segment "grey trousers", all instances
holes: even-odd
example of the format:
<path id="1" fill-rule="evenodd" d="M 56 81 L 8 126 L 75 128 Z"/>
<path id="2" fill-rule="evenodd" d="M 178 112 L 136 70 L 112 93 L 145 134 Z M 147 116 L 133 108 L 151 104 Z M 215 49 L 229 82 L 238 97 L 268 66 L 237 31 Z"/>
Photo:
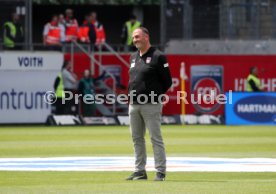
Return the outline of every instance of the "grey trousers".
<path id="1" fill-rule="evenodd" d="M 146 104 L 142 105 L 132 104 L 129 105 L 130 127 L 132 138 L 134 144 L 135 158 L 135 171 L 140 171 L 145 169 L 147 158 L 145 140 L 145 134 L 146 128 L 148 128 L 153 148 L 155 165 L 156 170 L 159 172 L 166 173 L 166 157 L 165 150 L 160 128 L 161 122 L 162 104 Z"/>

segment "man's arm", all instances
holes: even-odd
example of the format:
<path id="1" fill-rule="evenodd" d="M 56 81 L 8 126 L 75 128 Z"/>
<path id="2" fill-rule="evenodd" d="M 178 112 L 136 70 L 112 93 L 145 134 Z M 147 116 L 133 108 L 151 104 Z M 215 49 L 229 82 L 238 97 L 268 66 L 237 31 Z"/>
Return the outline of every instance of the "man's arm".
<path id="1" fill-rule="evenodd" d="M 158 61 L 158 72 L 159 78 L 163 88 L 163 93 L 166 93 L 168 89 L 169 89 L 172 84 L 172 79 L 169 67 L 169 65 L 165 56 L 164 55 L 160 55 Z"/>
<path id="2" fill-rule="evenodd" d="M 78 85 L 78 92 L 82 94 L 83 94 L 84 85 L 82 81 L 80 81 Z"/>
<path id="3" fill-rule="evenodd" d="M 71 82 L 73 84 L 77 83 L 77 81 L 75 77 L 74 77 L 72 73 L 71 73 L 67 70 L 68 71 L 63 71 L 62 73 L 63 79 L 67 80 Z"/>
<path id="4" fill-rule="evenodd" d="M 127 40 L 127 36 L 128 36 L 127 32 L 127 28 L 125 24 L 122 29 L 121 38 L 122 44 L 126 44 Z"/>
<path id="5" fill-rule="evenodd" d="M 54 86 L 54 90 L 56 91 L 60 82 L 60 77 L 58 77 L 55 79 Z"/>
<path id="6" fill-rule="evenodd" d="M 62 43 L 65 42 L 65 26 L 62 24 L 57 25 L 59 26 L 61 30 L 60 31 L 60 38 L 61 36 L 60 40 Z"/>
<path id="7" fill-rule="evenodd" d="M 89 27 L 89 36 L 90 42 L 94 44 L 96 41 L 96 33 L 95 28 L 93 24 L 90 24 Z"/>
<path id="8" fill-rule="evenodd" d="M 46 24 L 45 25 L 43 31 L 43 44 L 46 44 L 46 39 L 49 31 L 49 27 L 48 23 Z"/>
<path id="9" fill-rule="evenodd" d="M 12 40 L 15 41 L 15 36 L 14 38 L 11 34 L 11 31 L 9 27 L 6 25 L 5 28 L 5 32 L 7 37 Z"/>
<path id="10" fill-rule="evenodd" d="M 106 71 L 103 71 L 101 75 L 95 78 L 93 78 L 93 83 L 95 83 L 99 80 L 104 79 L 105 75 L 106 75 Z"/>
<path id="11" fill-rule="evenodd" d="M 250 85 L 254 92 L 255 91 L 261 91 L 256 85 L 254 81 L 251 79 L 250 78 L 249 83 Z"/>
<path id="12" fill-rule="evenodd" d="M 105 28 L 104 30 L 103 24 L 101 24 L 102 32 L 102 39 L 105 43 L 106 39 L 106 37 Z"/>
<path id="13" fill-rule="evenodd" d="M 22 43 L 24 40 L 24 35 L 23 26 L 20 24 L 16 24 L 15 27 L 16 25 L 16 29 L 15 42 L 20 43 Z"/>

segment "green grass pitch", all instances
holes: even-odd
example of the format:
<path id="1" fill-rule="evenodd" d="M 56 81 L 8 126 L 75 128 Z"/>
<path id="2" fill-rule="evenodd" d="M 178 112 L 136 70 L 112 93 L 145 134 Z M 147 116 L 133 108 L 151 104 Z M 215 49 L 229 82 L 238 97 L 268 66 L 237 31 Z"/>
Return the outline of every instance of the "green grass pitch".
<path id="1" fill-rule="evenodd" d="M 13 193 L 65 193 L 126 194 L 130 193 L 145 194 L 219 194 L 276 193 L 276 173 L 242 173 L 230 172 L 226 173 L 218 172 L 169 172 L 165 182 L 153 182 L 154 172 L 149 172 L 149 181 L 124 181 L 130 172 L 18 172 L 0 171 L 0 193 L 6 194 Z M 0 158 L 15 157 L 44 157 L 67 156 L 133 156 L 133 151 L 131 139 L 128 127 L 117 126 L 99 127 L 33 127 L 0 127 Z M 246 127 L 234 126 L 163 126 L 162 130 L 168 156 L 207 157 L 228 157 L 232 158 L 259 157 L 276 158 L 276 128 L 265 126 L 250 126 Z M 146 138 L 147 142 L 148 155 L 152 157 L 152 150 L 148 133 Z"/>

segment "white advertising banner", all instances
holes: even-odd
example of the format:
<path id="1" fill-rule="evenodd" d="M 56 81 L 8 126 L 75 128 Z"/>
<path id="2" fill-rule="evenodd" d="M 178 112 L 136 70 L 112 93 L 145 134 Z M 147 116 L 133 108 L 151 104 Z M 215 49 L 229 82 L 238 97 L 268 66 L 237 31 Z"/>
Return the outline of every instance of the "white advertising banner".
<path id="1" fill-rule="evenodd" d="M 9 52 L 0 52 L 0 71 L 5 70 L 60 70 L 61 66 L 63 62 L 63 56 L 61 53 L 57 52 L 48 52 L 50 51 L 44 52 L 35 52 L 15 51 Z"/>
<path id="2" fill-rule="evenodd" d="M 63 61 L 63 57 L 62 53 L 48 52 L 4 52 L 0 54 L 0 59 L 1 63 L 0 68 L 0 123 L 44 123 L 51 112 L 51 105 L 47 104 L 44 99 L 44 94 L 48 91 L 54 91 L 53 87 L 55 79 L 60 71 Z M 31 60 L 32 62 L 27 62 L 27 60 Z"/>

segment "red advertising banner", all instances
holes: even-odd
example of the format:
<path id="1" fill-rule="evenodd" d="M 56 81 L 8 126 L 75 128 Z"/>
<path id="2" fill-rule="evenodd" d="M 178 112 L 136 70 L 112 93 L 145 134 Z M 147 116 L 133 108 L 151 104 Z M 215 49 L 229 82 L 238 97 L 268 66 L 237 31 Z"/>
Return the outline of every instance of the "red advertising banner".
<path id="1" fill-rule="evenodd" d="M 206 104 L 192 104 L 192 101 L 197 101 L 198 94 L 211 94 L 211 90 L 215 92 L 213 95 L 224 93 L 230 90 L 235 91 L 245 91 L 246 83 L 246 79 L 249 73 L 251 67 L 256 66 L 259 68 L 259 76 L 264 90 L 272 92 L 276 91 L 276 55 L 222 55 L 167 55 L 171 72 L 173 79 L 173 83 L 167 94 L 169 95 L 170 100 L 164 107 L 164 114 L 169 115 L 180 114 L 184 112 L 187 114 L 209 114 L 220 115 L 224 114 L 224 106 L 215 104 L 214 105 Z M 110 65 L 121 66 L 120 74 L 121 74 L 120 84 L 127 87 L 128 79 L 128 68 L 114 56 L 110 55 L 102 55 L 102 64 L 110 67 Z M 77 74 L 80 79 L 84 70 L 90 68 L 90 61 L 88 57 L 84 55 L 74 55 L 74 70 Z M 188 104 L 183 105 L 179 97 L 185 98 L 183 93 L 180 92 L 184 90 L 186 93 Z M 129 61 L 129 55 L 121 55 L 125 60 Z M 95 75 L 99 75 L 99 69 L 95 66 Z M 70 56 L 68 53 L 65 58 L 70 60 Z M 99 59 L 99 55 L 95 57 Z"/>
<path id="2" fill-rule="evenodd" d="M 246 79 L 249 73 L 251 67 L 257 66 L 259 70 L 259 76 L 261 80 L 262 85 L 265 91 L 276 91 L 276 56 L 269 55 L 265 56 L 261 55 L 169 55 L 168 58 L 170 65 L 171 72 L 174 79 L 174 84 L 169 93 L 172 96 L 176 96 L 177 91 L 181 90 L 181 85 L 180 72 L 181 64 L 185 63 L 185 73 L 187 78 L 185 81 L 185 90 L 190 98 L 192 91 L 192 81 L 191 68 L 199 66 L 218 66 L 223 68 L 223 72 L 222 79 L 223 77 L 222 88 L 224 93 L 230 90 L 235 91 L 245 91 L 246 83 Z M 212 112 L 205 112 L 203 111 L 199 112 L 196 108 L 196 106 L 191 104 L 186 104 L 185 109 L 187 114 L 199 114 L 204 113 L 217 115 L 224 114 L 224 106 L 222 105 L 217 109 Z M 165 114 L 181 114 L 181 105 L 177 104 L 176 101 L 172 101 L 167 107 L 164 111 Z M 205 80 L 202 84 L 205 88 L 205 90 L 209 88 L 214 88 L 216 84 L 220 84 L 216 81 L 215 83 L 213 78 L 212 81 Z M 201 89 L 203 88 L 198 87 L 197 91 Z M 211 73 L 209 76 L 210 77 L 214 76 Z"/>

